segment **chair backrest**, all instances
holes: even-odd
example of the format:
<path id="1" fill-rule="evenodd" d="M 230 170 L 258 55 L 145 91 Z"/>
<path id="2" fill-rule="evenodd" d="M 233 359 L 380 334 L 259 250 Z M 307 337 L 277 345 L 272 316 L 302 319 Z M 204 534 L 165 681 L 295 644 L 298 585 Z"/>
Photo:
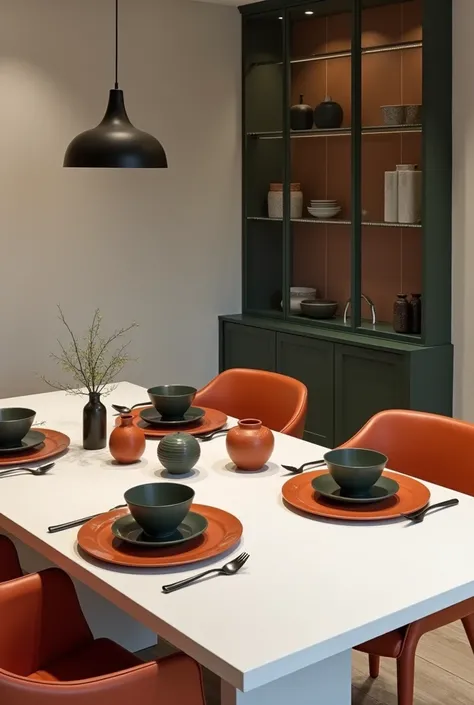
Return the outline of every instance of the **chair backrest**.
<path id="1" fill-rule="evenodd" d="M 474 424 L 469 423 L 438 415 L 406 410 L 388 410 L 376 415 L 351 439 L 342 446 L 376 449 L 389 457 L 388 467 L 399 472 L 467 494 L 474 496 Z"/>
<path id="2" fill-rule="evenodd" d="M 196 395 L 194 404 L 214 408 L 239 419 L 252 417 L 261 420 L 264 425 L 275 431 L 301 438 L 303 434 L 307 408 L 307 387 L 296 379 L 276 373 L 260 370 L 234 368 L 224 371 L 215 378 Z"/>
<path id="3" fill-rule="evenodd" d="M 20 577 L 22 576 L 22 571 L 14 544 L 7 536 L 0 535 L 0 583 Z"/>

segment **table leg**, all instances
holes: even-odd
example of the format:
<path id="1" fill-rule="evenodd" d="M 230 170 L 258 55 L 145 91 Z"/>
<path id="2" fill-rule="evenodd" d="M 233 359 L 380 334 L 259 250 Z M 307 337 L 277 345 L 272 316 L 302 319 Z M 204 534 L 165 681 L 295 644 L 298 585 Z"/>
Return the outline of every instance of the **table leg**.
<path id="1" fill-rule="evenodd" d="M 223 681 L 221 685 L 221 705 L 351 705 L 351 652 L 347 651 L 312 665 L 272 682 L 249 691 L 243 692 Z"/>

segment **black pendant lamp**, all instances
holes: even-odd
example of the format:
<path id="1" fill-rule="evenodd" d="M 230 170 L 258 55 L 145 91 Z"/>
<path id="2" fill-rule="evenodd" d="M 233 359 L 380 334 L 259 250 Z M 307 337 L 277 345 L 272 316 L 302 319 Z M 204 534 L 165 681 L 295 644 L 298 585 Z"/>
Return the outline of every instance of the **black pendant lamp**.
<path id="1" fill-rule="evenodd" d="M 151 135 L 134 127 L 128 117 L 124 103 L 123 91 L 119 89 L 118 78 L 119 25 L 118 0 L 115 0 L 115 87 L 110 91 L 108 107 L 101 123 L 96 127 L 80 134 L 69 145 L 64 160 L 64 167 L 97 168 L 168 168 L 167 160 L 165 152 L 160 142 Z"/>

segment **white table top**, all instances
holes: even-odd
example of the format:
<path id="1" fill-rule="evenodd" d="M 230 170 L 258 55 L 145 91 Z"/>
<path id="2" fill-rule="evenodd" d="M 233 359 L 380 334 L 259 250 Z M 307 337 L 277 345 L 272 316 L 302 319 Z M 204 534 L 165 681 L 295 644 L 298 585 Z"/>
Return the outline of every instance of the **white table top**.
<path id="1" fill-rule="evenodd" d="M 232 578 L 216 578 L 165 596 L 161 591 L 161 585 L 201 571 L 203 566 L 138 572 L 82 559 L 75 546 L 76 529 L 50 535 L 46 527 L 104 510 L 121 503 L 124 491 L 133 485 L 164 479 L 156 454 L 157 442 L 149 439 L 143 461 L 133 466 L 115 466 L 108 451 L 83 451 L 81 446 L 83 398 L 55 392 L 15 399 L 14 404 L 36 408 L 38 420 L 71 436 L 72 444 L 68 454 L 59 460 L 51 473 L 43 477 L 23 476 L 0 478 L 0 524 L 96 590 L 241 690 L 251 689 L 346 650 L 366 640 L 474 595 L 474 560 L 471 555 L 474 532 L 474 498 L 462 496 L 460 506 L 439 513 L 417 526 L 398 521 L 375 525 L 328 522 L 299 516 L 283 506 L 280 489 L 288 477 L 277 463 L 297 464 L 322 457 L 325 449 L 276 433 L 275 451 L 267 471 L 256 474 L 235 473 L 228 458 L 223 437 L 204 444 L 195 476 L 180 480 L 195 488 L 197 502 L 218 506 L 235 514 L 244 523 L 243 541 L 230 555 L 246 550 L 251 557 L 243 571 Z M 134 404 L 147 398 L 142 388 L 123 382 L 104 403 Z M 432 502 L 459 495 L 431 485 Z M 12 406 L 12 400 L 3 400 L 1 406 Z M 110 428 L 114 420 L 109 412 Z"/>

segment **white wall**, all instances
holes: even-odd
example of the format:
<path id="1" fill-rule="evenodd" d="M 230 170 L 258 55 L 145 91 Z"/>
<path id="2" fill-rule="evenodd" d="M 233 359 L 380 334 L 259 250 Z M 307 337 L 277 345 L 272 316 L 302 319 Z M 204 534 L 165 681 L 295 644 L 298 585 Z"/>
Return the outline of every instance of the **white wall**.
<path id="1" fill-rule="evenodd" d="M 454 154 L 453 173 L 453 340 L 455 347 L 455 382 L 454 395 L 455 415 L 474 422 L 474 85 L 472 79 L 474 60 L 474 0 L 454 0 L 453 5 L 454 16 L 453 37 L 453 143 Z"/>
<path id="2" fill-rule="evenodd" d="M 61 167 L 66 146 L 76 134 L 97 124 L 102 118 L 113 79 L 113 0 L 0 0 L 0 332 L 0 396 L 38 391 L 44 387 L 37 374 L 56 374 L 49 354 L 62 331 L 56 319 L 55 305 L 60 302 L 74 329 L 83 330 L 97 307 L 101 308 L 106 326 L 113 329 L 135 320 L 141 325 L 134 335 L 131 352 L 141 360 L 127 368 L 122 377 L 145 385 L 174 380 L 202 385 L 217 372 L 217 315 L 240 310 L 240 18 L 235 8 L 177 0 L 121 0 L 121 84 L 133 124 L 156 135 L 167 149 L 169 170 L 68 170 Z"/>

